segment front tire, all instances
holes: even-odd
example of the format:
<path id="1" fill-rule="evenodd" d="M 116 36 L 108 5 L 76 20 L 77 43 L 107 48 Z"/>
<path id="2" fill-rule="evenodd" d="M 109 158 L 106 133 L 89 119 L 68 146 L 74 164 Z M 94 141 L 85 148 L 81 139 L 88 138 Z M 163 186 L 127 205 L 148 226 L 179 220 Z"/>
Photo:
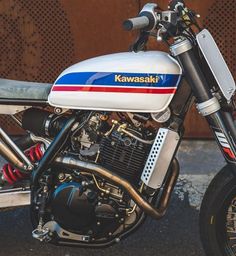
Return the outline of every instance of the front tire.
<path id="1" fill-rule="evenodd" d="M 236 173 L 228 164 L 220 171 L 212 181 L 210 185 L 207 190 L 203 200 L 200 212 L 200 233 L 203 246 L 207 256 L 229 256 L 236 255 Z"/>

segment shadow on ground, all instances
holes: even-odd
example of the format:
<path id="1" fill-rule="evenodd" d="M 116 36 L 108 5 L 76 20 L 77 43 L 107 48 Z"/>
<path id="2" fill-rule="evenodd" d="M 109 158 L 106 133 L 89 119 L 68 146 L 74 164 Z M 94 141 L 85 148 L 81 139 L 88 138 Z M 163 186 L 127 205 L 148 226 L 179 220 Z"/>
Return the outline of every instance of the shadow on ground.
<path id="1" fill-rule="evenodd" d="M 23 256 L 34 255 L 34 256 L 41 255 L 74 256 L 79 255 L 84 256 L 123 255 L 129 256 L 133 255 L 138 256 L 182 256 L 186 255 L 190 256 L 194 255 L 199 256 L 204 256 L 199 239 L 198 224 L 198 211 L 190 207 L 186 201 L 180 201 L 176 195 L 173 195 L 171 205 L 165 217 L 159 221 L 152 220 L 148 218 L 142 227 L 134 234 L 125 240 L 114 246 L 109 248 L 99 250 L 62 247 L 57 247 L 52 245 L 41 243 L 31 238 L 31 224 L 30 224 L 28 208 L 16 210 L 9 212 L 1 212 L 0 215 L 1 219 L 0 224 L 1 235 L 0 244 L 0 256 L 7 255 Z"/>

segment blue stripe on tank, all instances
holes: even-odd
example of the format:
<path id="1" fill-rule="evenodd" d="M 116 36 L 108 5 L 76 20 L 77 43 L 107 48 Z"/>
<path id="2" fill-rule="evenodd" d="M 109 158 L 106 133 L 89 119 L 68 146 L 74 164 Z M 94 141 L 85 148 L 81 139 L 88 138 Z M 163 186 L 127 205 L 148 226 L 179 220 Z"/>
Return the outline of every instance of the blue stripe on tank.
<path id="1" fill-rule="evenodd" d="M 119 73 L 97 72 L 82 72 L 78 73 L 70 73 L 63 76 L 58 79 L 55 84 L 58 85 L 86 85 L 119 86 L 124 86 L 145 87 L 177 87 L 180 79 L 180 75 L 167 74 L 163 74 L 131 73 Z M 138 79 L 142 78 L 147 79 L 151 77 L 158 78 L 155 82 L 148 83 L 142 82 L 137 82 Z M 129 78 L 129 82 L 123 82 L 119 81 L 120 76 L 121 77 Z M 136 77 L 136 82 L 135 80 Z"/>

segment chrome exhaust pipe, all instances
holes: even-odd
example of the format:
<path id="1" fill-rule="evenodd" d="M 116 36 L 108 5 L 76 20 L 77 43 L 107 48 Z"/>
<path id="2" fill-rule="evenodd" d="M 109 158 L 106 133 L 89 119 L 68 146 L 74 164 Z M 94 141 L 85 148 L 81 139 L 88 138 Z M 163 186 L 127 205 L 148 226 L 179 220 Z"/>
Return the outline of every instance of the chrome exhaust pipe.
<path id="1" fill-rule="evenodd" d="M 59 157 L 55 159 L 55 163 L 59 165 L 73 169 L 80 169 L 93 174 L 101 177 L 110 181 L 123 188 L 129 195 L 136 204 L 147 214 L 156 219 L 159 219 L 165 215 L 166 211 L 172 192 L 177 180 L 179 172 L 179 167 L 178 162 L 175 158 L 172 164 L 171 174 L 167 179 L 167 181 L 164 187 L 164 190 L 161 196 L 160 203 L 158 208 L 156 208 L 150 204 L 147 200 L 143 198 L 139 191 L 135 188 L 126 180 L 120 177 L 106 169 L 96 164 L 81 161 L 77 159 L 72 156 L 67 156 L 63 157 Z"/>

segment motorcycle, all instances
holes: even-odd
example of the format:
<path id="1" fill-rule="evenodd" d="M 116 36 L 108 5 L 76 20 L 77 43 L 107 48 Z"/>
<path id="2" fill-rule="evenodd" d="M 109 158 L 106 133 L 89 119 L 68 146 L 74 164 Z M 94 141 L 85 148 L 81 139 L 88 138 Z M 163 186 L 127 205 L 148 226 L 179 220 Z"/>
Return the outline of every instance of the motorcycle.
<path id="1" fill-rule="evenodd" d="M 0 155 L 8 161 L 1 170 L 0 209 L 29 206 L 33 228 L 32 236 L 40 241 L 60 245 L 98 248 L 114 244 L 134 232 L 149 215 L 157 220 L 165 216 L 171 196 L 179 174 L 179 164 L 175 156 L 184 134 L 184 120 L 189 109 L 195 103 L 199 113 L 205 117 L 225 158 L 227 164 L 212 181 L 203 200 L 200 215 L 200 226 L 203 245 L 208 256 L 235 255 L 236 227 L 236 129 L 233 116 L 235 108 L 233 97 L 236 89 L 235 81 L 211 33 L 198 24 L 198 14 L 186 6 L 183 0 L 171 0 L 167 11 L 163 10 L 155 3 L 146 4 L 137 17 L 126 20 L 123 25 L 125 30 L 139 30 L 139 36 L 132 46 L 130 52 L 112 54 L 83 61 L 68 68 L 60 75 L 53 85 L 0 79 L 0 113 L 11 116 L 16 123 L 27 132 L 18 139 L 12 138 L 0 127 Z M 157 41 L 167 43 L 171 53 L 156 51 L 146 51 L 146 45 L 150 37 L 155 37 Z"/>

